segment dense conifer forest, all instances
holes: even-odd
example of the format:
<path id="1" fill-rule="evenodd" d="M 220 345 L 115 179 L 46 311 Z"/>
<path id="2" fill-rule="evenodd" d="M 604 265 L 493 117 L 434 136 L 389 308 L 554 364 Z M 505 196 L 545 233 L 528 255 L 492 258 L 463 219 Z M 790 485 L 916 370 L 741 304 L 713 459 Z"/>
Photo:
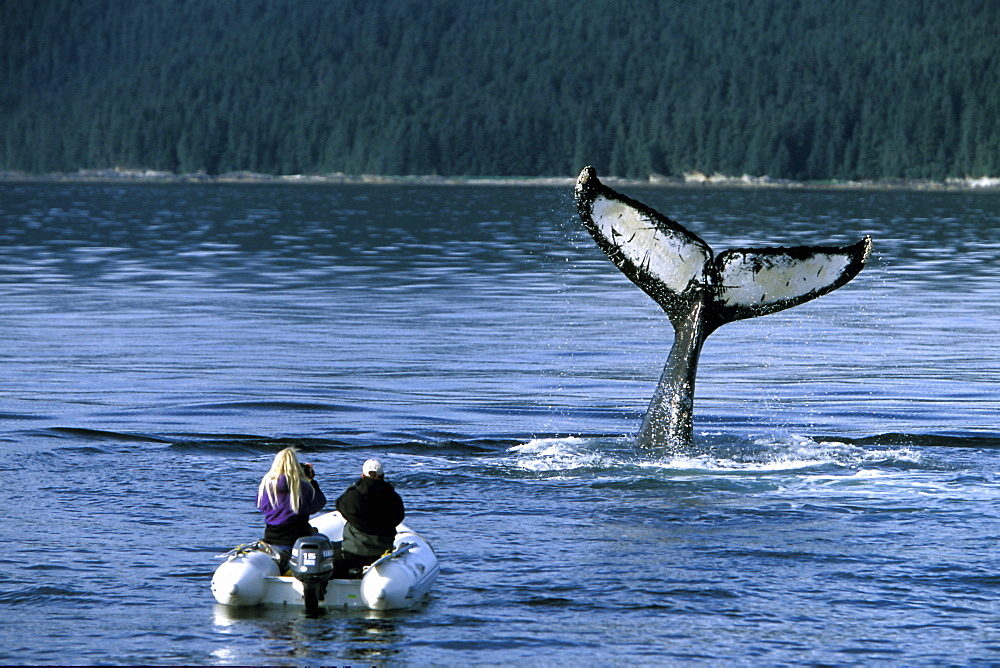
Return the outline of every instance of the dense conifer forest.
<path id="1" fill-rule="evenodd" d="M 573 175 L 586 163 L 603 173 L 631 177 L 692 172 L 759 175 L 805 180 L 1000 176 L 1000 3 L 995 0 L 184 0 L 2 0 L 0 12 L 0 169 L 34 173 L 117 167 L 211 174 L 240 171 L 280 174 Z"/>

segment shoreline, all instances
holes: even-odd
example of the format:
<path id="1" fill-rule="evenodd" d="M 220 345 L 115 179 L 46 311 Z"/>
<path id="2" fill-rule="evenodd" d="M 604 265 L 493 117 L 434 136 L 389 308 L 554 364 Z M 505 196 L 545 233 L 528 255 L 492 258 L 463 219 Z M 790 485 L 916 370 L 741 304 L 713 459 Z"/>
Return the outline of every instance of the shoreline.
<path id="1" fill-rule="evenodd" d="M 510 186 L 574 187 L 576 177 L 459 176 L 417 175 L 407 176 L 328 174 L 306 175 L 270 175 L 251 172 L 233 172 L 215 175 L 201 173 L 181 174 L 160 171 L 113 168 L 72 172 L 35 174 L 17 171 L 0 171 L 0 183 L 36 182 L 41 183 L 63 182 L 76 183 L 98 182 L 121 183 L 289 184 L 373 185 Z M 747 176 L 735 177 L 716 174 L 709 176 L 696 172 L 677 177 L 654 174 L 645 179 L 610 176 L 601 176 L 602 182 L 629 187 L 692 187 L 855 190 L 896 190 L 978 192 L 1000 192 L 1000 178 L 950 178 L 943 181 L 912 179 L 801 181 Z"/>

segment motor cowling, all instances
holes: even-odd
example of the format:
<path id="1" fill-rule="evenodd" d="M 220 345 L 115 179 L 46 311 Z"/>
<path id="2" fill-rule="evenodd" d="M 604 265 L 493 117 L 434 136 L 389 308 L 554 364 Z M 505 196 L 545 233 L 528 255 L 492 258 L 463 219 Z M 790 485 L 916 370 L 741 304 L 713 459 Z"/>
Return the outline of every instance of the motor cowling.
<path id="1" fill-rule="evenodd" d="M 324 582 L 332 576 L 336 554 L 335 545 L 324 535 L 315 533 L 315 535 L 299 538 L 293 547 L 290 564 L 290 570 L 295 578 L 304 582 Z"/>

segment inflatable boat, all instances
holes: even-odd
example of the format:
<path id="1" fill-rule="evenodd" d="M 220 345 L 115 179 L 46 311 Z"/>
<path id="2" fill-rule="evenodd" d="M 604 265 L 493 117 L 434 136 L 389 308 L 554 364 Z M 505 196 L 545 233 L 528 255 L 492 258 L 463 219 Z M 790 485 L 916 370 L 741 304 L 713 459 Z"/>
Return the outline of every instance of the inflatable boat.
<path id="1" fill-rule="evenodd" d="M 219 603 L 231 606 L 272 606 L 305 605 L 307 612 L 315 612 L 321 607 L 328 609 L 359 608 L 386 610 L 410 607 L 428 593 L 440 570 L 436 556 L 425 539 L 402 524 L 398 526 L 393 550 L 366 567 L 359 579 L 331 579 L 335 552 L 339 549 L 345 521 L 337 511 L 314 517 L 310 523 L 319 532 L 316 536 L 298 539 L 286 574 L 279 573 L 278 562 L 266 543 L 258 542 L 238 547 L 221 557 L 227 559 L 215 571 L 211 585 L 214 596 Z"/>

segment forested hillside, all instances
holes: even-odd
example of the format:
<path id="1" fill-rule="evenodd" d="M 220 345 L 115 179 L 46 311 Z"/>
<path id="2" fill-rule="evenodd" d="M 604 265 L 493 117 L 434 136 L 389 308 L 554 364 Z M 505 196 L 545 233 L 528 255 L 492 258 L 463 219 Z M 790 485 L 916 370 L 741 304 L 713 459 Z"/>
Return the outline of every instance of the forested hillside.
<path id="1" fill-rule="evenodd" d="M 591 163 L 603 174 L 637 177 L 698 171 L 800 179 L 927 178 L 1000 176 L 1000 3 L 995 0 L 79 0 L 1 0 L 0 19 L 0 169 L 42 172 L 115 167 L 190 172 L 494 175 L 571 175 Z"/>

